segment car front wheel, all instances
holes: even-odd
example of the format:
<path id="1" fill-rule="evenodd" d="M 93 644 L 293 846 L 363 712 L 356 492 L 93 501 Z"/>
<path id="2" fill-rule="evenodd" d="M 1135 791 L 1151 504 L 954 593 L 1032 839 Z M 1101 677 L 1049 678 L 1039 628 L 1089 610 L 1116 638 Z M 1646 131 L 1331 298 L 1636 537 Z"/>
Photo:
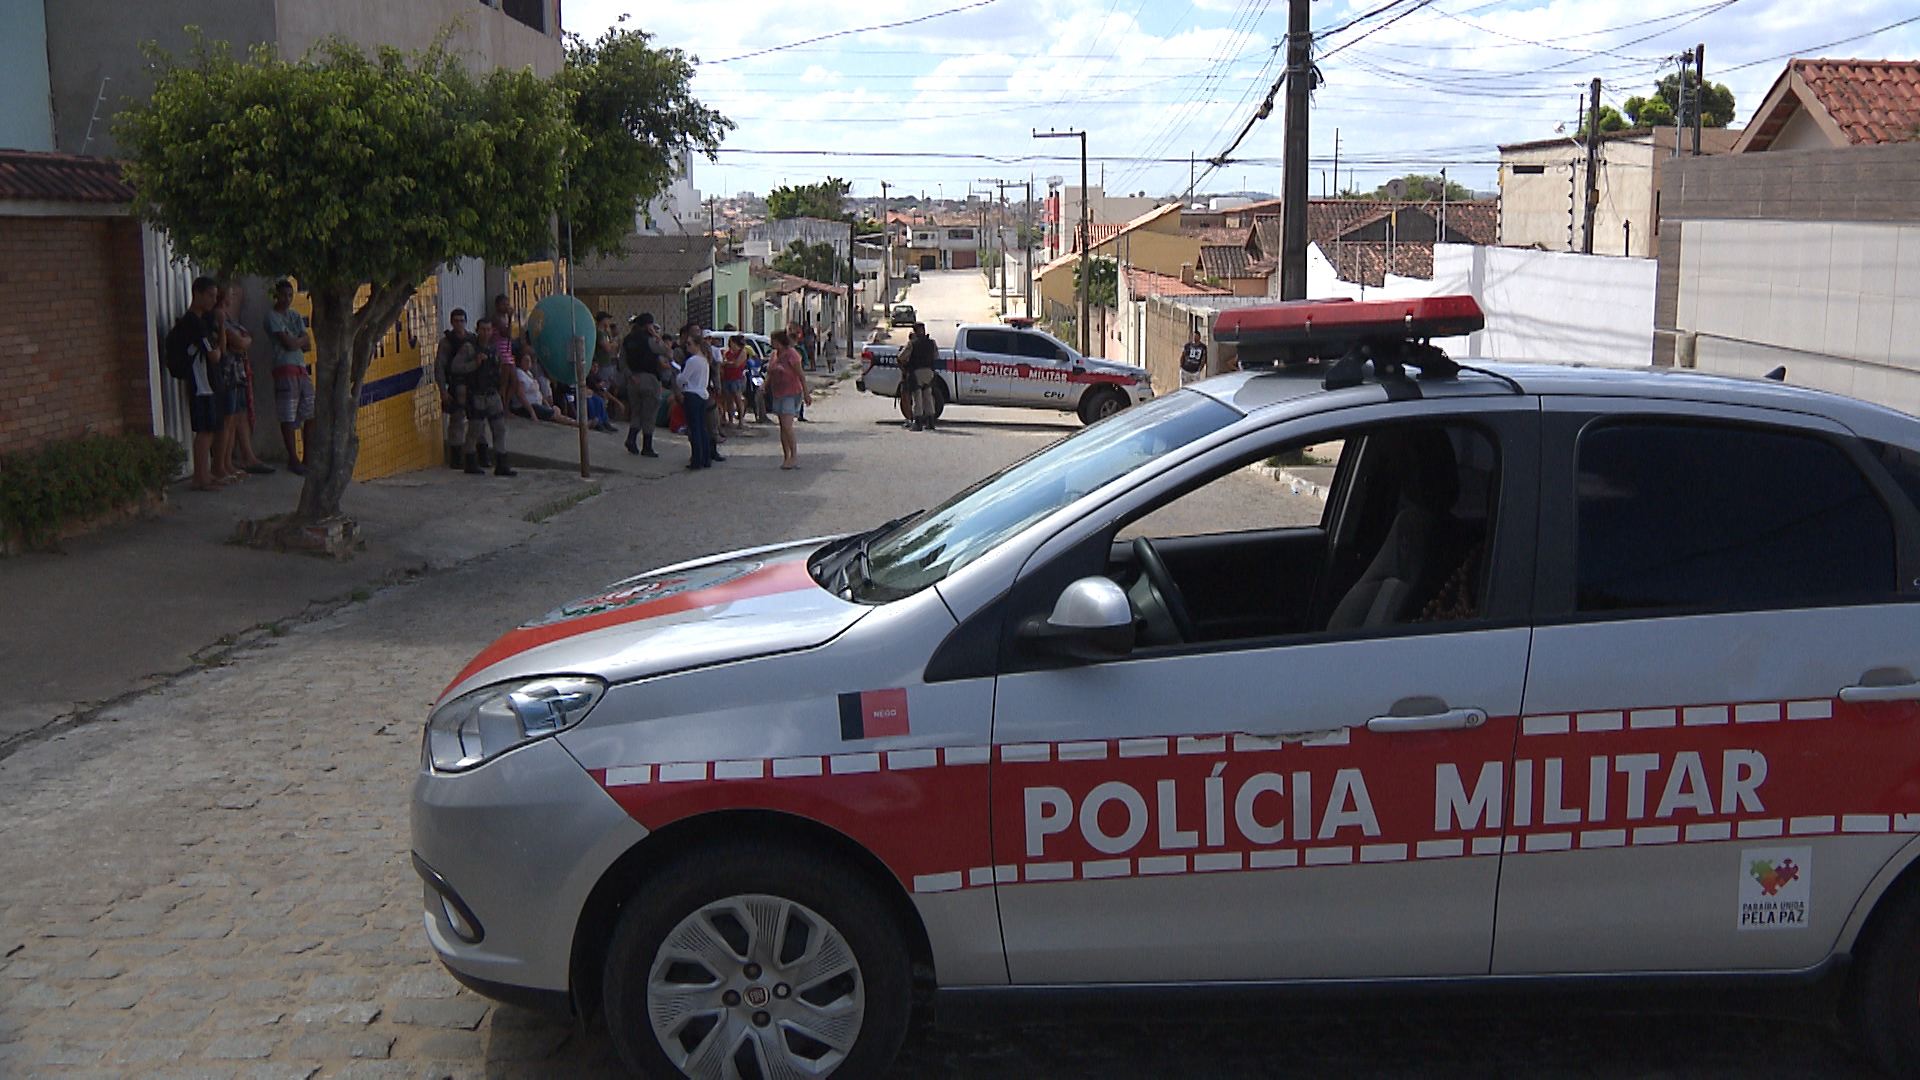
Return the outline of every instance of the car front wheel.
<path id="1" fill-rule="evenodd" d="M 1086 424 L 1090 425 L 1118 413 L 1128 406 L 1128 400 L 1122 392 L 1110 389 L 1102 389 L 1089 394 L 1083 402 L 1079 410 L 1080 419 Z"/>
<path id="2" fill-rule="evenodd" d="M 607 1025 L 621 1057 L 630 1068 L 655 1079 L 679 1076 L 700 1080 L 793 1077 L 865 1078 L 883 1076 L 905 1036 L 911 1005 L 910 961 L 899 929 L 879 894 L 858 873 L 829 859 L 770 844 L 742 843 L 663 867 L 625 906 L 606 959 L 604 988 Z"/>

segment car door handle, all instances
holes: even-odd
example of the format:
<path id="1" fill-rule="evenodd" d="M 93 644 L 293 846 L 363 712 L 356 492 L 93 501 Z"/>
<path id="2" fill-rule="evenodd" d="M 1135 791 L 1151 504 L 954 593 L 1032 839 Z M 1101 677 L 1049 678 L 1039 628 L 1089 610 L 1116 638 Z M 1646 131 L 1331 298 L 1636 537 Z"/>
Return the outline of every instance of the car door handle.
<path id="1" fill-rule="evenodd" d="M 1839 691 L 1840 700 L 1847 703 L 1871 703 L 1920 700 L 1920 680 L 1915 680 L 1911 673 L 1903 668 L 1875 668 L 1863 674 L 1860 685 L 1844 687 Z"/>
<path id="2" fill-rule="evenodd" d="M 1463 708 L 1412 715 L 1390 715 L 1373 717 L 1365 724 L 1369 731 L 1380 733 L 1406 733 L 1477 728 L 1486 722 L 1487 717 L 1483 709 Z"/>

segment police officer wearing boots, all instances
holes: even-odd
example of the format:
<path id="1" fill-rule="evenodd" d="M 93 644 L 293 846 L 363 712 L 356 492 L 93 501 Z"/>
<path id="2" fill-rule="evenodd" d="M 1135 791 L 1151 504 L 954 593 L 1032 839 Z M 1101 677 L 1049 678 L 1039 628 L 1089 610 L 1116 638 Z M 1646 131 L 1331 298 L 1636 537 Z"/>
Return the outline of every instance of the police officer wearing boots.
<path id="1" fill-rule="evenodd" d="M 650 457 L 659 456 L 653 447 L 653 438 L 663 389 L 670 370 L 667 364 L 669 346 L 661 337 L 650 312 L 635 316 L 631 330 L 622 342 L 618 366 L 626 381 L 630 428 L 624 445 L 628 452 Z M 636 447 L 636 435 L 644 439 L 644 444 Z"/>
<path id="2" fill-rule="evenodd" d="M 454 391 L 458 382 L 450 370 L 450 363 L 462 349 L 472 350 L 474 338 L 467 330 L 467 313 L 462 309 L 454 309 L 449 316 L 450 325 L 439 343 L 432 372 L 434 383 L 439 389 L 444 422 L 445 461 L 449 468 L 459 469 L 463 468 L 463 450 L 467 425 L 465 412 Z M 485 453 L 486 447 L 482 443 L 480 452 Z"/>
<path id="3" fill-rule="evenodd" d="M 936 408 L 935 391 L 936 369 L 939 362 L 939 348 L 927 333 L 924 323 L 915 323 L 907 345 L 899 359 L 904 393 L 908 395 L 912 420 L 908 429 L 918 431 L 935 431 Z"/>
<path id="4" fill-rule="evenodd" d="M 450 373 L 457 380 L 455 397 L 467 421 L 463 446 L 464 472 L 477 475 L 485 473 L 475 449 L 484 419 L 494 442 L 493 464 L 495 476 L 515 476 L 505 444 L 505 407 L 503 397 L 503 369 L 493 341 L 494 328 L 490 320 L 482 319 L 475 326 L 477 335 L 471 347 L 460 349 L 449 362 Z"/>

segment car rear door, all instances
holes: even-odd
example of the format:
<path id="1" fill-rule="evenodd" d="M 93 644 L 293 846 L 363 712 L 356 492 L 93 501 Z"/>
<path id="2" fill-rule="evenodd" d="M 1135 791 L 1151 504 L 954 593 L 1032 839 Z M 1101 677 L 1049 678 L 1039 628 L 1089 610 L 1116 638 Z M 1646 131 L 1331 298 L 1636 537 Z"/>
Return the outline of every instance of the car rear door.
<path id="1" fill-rule="evenodd" d="M 1504 785 L 1526 668 L 1536 466 L 1537 400 L 1503 396 L 1362 407 L 1247 437 L 1060 540 L 1060 555 L 1040 555 L 1005 598 L 1002 672 L 996 687 L 992 791 L 995 876 L 1010 975 L 1015 984 L 1455 976 L 1487 972 L 1502 846 Z M 1226 538 L 1164 538 L 1169 553 L 1193 554 L 1203 543 L 1242 544 L 1306 560 L 1322 586 L 1276 590 L 1276 601 L 1304 605 L 1255 638 L 1201 633 L 1185 644 L 1141 648 L 1123 659 L 1075 664 L 1035 659 L 1012 636 L 1024 618 L 1045 614 L 1069 581 L 1110 568 L 1128 549 L 1123 530 L 1251 475 L 1242 466 L 1284 450 L 1335 440 L 1347 446 L 1326 525 L 1275 531 L 1257 522 Z M 1456 476 L 1458 495 L 1437 499 L 1442 508 L 1478 505 L 1478 532 L 1464 516 L 1442 580 L 1457 582 L 1462 608 L 1407 602 L 1405 619 L 1334 624 L 1326 614 L 1350 592 L 1344 552 L 1366 568 L 1396 544 L 1391 529 L 1411 488 L 1415 446 L 1446 448 L 1421 458 Z M 1243 508 L 1259 501 L 1230 490 L 1202 505 Z M 1203 618 L 1223 598 L 1194 596 L 1194 615 Z M 1218 590 L 1189 575 L 1187 588 Z M 1291 489 L 1263 475 L 1274 493 Z"/>
<path id="2" fill-rule="evenodd" d="M 1913 507 L 1846 428 L 1805 414 L 1691 402 L 1548 399 L 1536 629 L 1514 770 L 1510 826 L 1517 849 L 1502 868 L 1493 971 L 1519 973 L 1800 969 L 1828 957 L 1864 889 L 1920 829 L 1920 587 Z"/>
<path id="3" fill-rule="evenodd" d="M 1009 403 L 1010 372 L 1017 366 L 1011 331 L 994 328 L 968 328 L 957 330 L 953 359 L 946 364 L 955 402 L 1000 405 Z"/>

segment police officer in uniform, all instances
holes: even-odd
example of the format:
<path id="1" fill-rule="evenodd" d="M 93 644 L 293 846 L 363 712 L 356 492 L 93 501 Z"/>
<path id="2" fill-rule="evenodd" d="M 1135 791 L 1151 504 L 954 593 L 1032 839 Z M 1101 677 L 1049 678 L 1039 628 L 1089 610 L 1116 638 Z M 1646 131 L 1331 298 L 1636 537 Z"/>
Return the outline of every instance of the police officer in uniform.
<path id="1" fill-rule="evenodd" d="M 455 470 L 463 468 L 463 450 L 467 425 L 465 413 L 455 394 L 456 380 L 449 368 L 450 363 L 463 347 L 470 348 L 474 339 L 467 329 L 467 313 L 462 309 L 454 309 L 449 316 L 449 326 L 439 343 L 432 372 L 435 384 L 439 389 L 445 428 L 444 438 L 446 465 Z"/>
<path id="2" fill-rule="evenodd" d="M 904 393 L 908 394 L 913 418 L 908 430 L 935 431 L 936 407 L 934 385 L 936 377 L 935 370 L 939 360 L 939 348 L 927 333 L 924 323 L 915 322 L 909 340 L 899 359 Z"/>
<path id="3" fill-rule="evenodd" d="M 669 345 L 660 338 L 651 313 L 642 313 L 635 318 L 633 327 L 622 342 L 618 369 L 626 377 L 629 429 L 625 445 L 628 452 L 648 457 L 659 457 L 652 445 L 663 386 L 667 380 L 666 357 Z M 644 445 L 636 446 L 636 435 L 644 439 Z"/>
<path id="4" fill-rule="evenodd" d="M 456 352 L 449 362 L 450 373 L 455 380 L 455 399 L 466 419 L 463 453 L 464 472 L 477 475 L 485 473 L 475 450 L 484 420 L 492 435 L 494 475 L 511 477 L 518 474 L 510 466 L 505 440 L 505 407 L 503 399 L 503 369 L 493 342 L 493 326 L 490 320 L 482 319 L 476 325 L 477 338 Z"/>

